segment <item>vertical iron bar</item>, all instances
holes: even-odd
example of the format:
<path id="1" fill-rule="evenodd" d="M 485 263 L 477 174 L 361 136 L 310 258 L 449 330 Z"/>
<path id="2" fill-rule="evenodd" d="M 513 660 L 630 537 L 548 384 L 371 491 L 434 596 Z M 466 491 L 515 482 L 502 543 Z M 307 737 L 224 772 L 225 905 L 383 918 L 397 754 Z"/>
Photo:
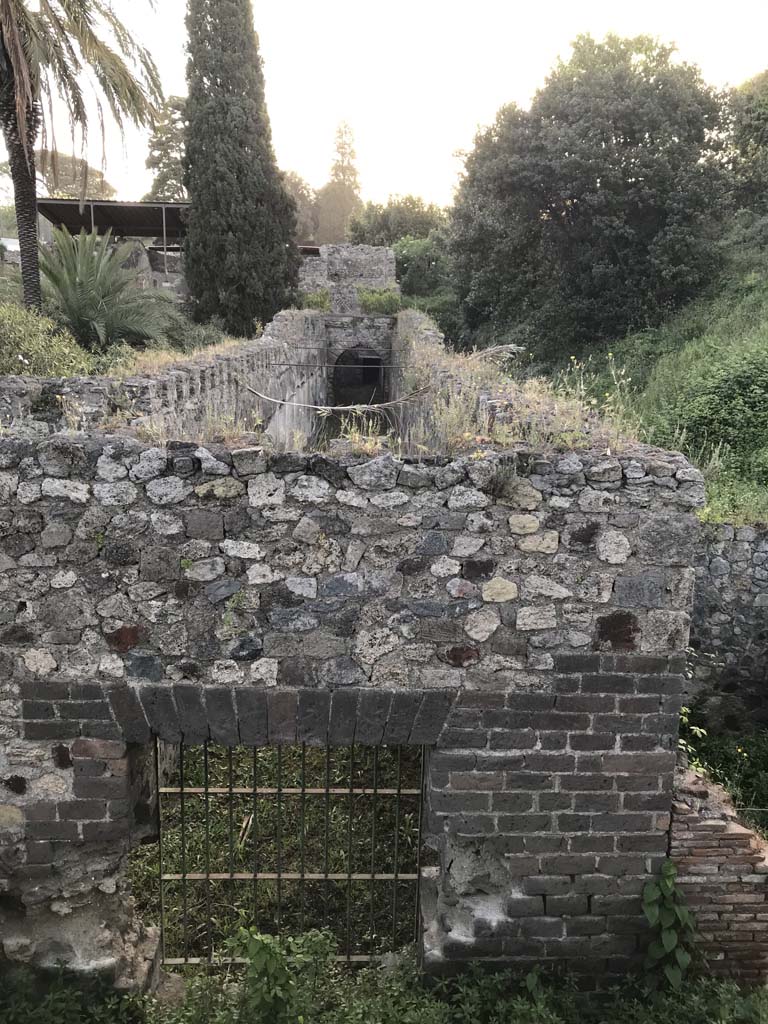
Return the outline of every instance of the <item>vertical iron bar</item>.
<path id="1" fill-rule="evenodd" d="M 373 754 L 373 785 L 371 839 L 371 873 L 370 896 L 370 915 L 369 930 L 370 938 L 369 952 L 373 952 L 375 929 L 375 896 L 376 888 L 375 884 L 376 868 L 376 824 L 378 788 L 378 747 L 374 747 Z"/>
<path id="2" fill-rule="evenodd" d="M 210 869 L 210 794 L 209 789 L 210 783 L 209 776 L 208 741 L 204 741 L 203 748 L 204 787 L 205 844 L 204 848 L 205 870 L 206 925 L 207 939 L 208 963 L 211 964 L 213 960 L 212 909 L 211 896 Z"/>
<path id="3" fill-rule="evenodd" d="M 330 747 L 326 746 L 325 763 L 325 792 L 324 796 L 325 810 L 324 833 L 324 871 L 325 875 L 324 892 L 324 917 L 323 922 L 325 928 L 328 924 L 329 908 L 330 884 L 328 876 L 329 874 L 329 837 L 330 815 Z"/>
<path id="4" fill-rule="evenodd" d="M 166 207 L 163 203 L 162 210 L 163 236 L 164 271 L 165 278 L 167 282 L 168 276 L 167 249 L 167 226 Z"/>
<path id="5" fill-rule="evenodd" d="M 182 741 L 179 745 L 179 768 L 181 848 L 181 868 L 183 943 L 183 955 L 185 962 L 189 957 L 188 918 L 187 869 L 186 818 L 185 795 L 185 773 L 184 744 Z"/>
<path id="6" fill-rule="evenodd" d="M 399 840 L 401 797 L 402 763 L 402 748 L 397 746 L 397 776 L 395 804 L 395 824 L 393 878 L 392 930 L 393 952 L 397 947 L 397 929 L 398 895 L 399 851 Z"/>
<path id="7" fill-rule="evenodd" d="M 422 830 L 423 810 L 425 794 L 426 764 L 426 749 L 423 745 L 420 749 L 420 778 L 418 804 L 417 822 L 416 883 L 416 892 L 414 922 L 414 940 L 417 945 L 418 954 L 420 960 L 422 945 L 420 931 L 421 920 L 420 905 L 421 881 L 422 837 Z"/>
<path id="8" fill-rule="evenodd" d="M 159 748 L 160 742 L 159 738 L 155 738 L 154 753 L 157 821 L 158 841 L 159 891 L 160 917 L 161 947 L 161 954 L 163 962 L 167 959 L 166 942 L 166 927 L 164 894 L 165 890 L 163 877 L 164 873 L 163 831 L 162 810 L 162 799 L 160 791 L 161 780 L 159 766 Z"/>
<path id="9" fill-rule="evenodd" d="M 232 748 L 227 748 L 228 772 L 228 853 L 230 882 L 234 873 L 234 812 L 233 803 L 234 799 L 233 788 L 233 767 Z"/>
<path id="10" fill-rule="evenodd" d="M 352 882 L 352 863 L 353 849 L 352 845 L 353 833 L 354 787 L 355 747 L 353 742 L 350 751 L 349 797 L 348 818 L 347 879 L 346 933 L 346 951 L 347 963 L 351 961 L 352 951 L 351 928 Z"/>
<path id="11" fill-rule="evenodd" d="M 281 935 L 282 919 L 282 747 L 278 744 L 277 749 L 277 816 L 276 839 L 276 869 L 277 879 L 276 883 L 277 899 L 277 911 L 276 915 L 277 933 Z"/>
<path id="12" fill-rule="evenodd" d="M 254 879 L 253 884 L 253 908 L 254 924 L 257 929 L 259 920 L 258 899 L 259 852 L 258 845 L 258 757 L 257 748 L 253 747 L 253 771 L 252 775 L 253 783 L 252 826 L 253 860 Z"/>
<path id="13" fill-rule="evenodd" d="M 306 745 L 302 742 L 301 751 L 301 772 L 300 820 L 299 824 L 300 832 L 299 840 L 300 845 L 300 932 L 304 933 L 305 927 L 305 831 L 306 767 Z"/>
<path id="14" fill-rule="evenodd" d="M 233 877 L 234 873 L 234 811 L 233 804 L 234 800 L 233 787 L 233 763 L 232 748 L 228 746 L 227 751 L 228 824 L 228 850 L 229 872 L 230 878 L 228 883 L 224 883 L 226 889 L 229 905 L 234 908 L 237 902 L 235 897 L 237 887 Z"/>

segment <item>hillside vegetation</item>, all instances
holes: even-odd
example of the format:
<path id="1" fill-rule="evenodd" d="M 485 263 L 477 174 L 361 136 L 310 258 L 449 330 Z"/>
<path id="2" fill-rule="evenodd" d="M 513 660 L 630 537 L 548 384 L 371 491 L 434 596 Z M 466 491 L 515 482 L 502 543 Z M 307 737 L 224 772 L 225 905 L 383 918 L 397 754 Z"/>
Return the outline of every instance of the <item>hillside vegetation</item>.
<path id="1" fill-rule="evenodd" d="M 709 501 L 704 518 L 743 522 L 768 519 L 768 218 L 741 214 L 722 244 L 723 271 L 706 292 L 655 328 L 633 333 L 594 354 L 587 362 L 575 364 L 559 375 L 568 389 L 575 390 L 574 378 L 578 375 L 580 388 L 602 407 L 634 420 L 637 435 L 653 443 L 682 450 L 707 474 Z"/>

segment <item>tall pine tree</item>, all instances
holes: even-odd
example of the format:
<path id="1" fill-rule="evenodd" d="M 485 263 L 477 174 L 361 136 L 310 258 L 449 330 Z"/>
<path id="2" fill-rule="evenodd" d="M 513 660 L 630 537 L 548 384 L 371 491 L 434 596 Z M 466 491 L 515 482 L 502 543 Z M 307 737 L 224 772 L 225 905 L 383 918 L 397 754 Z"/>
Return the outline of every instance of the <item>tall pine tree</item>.
<path id="1" fill-rule="evenodd" d="M 275 161 L 265 100 L 263 68 L 253 24 L 251 0 L 188 0 L 187 20 L 189 60 L 187 70 L 188 89 L 185 158 L 185 181 L 191 205 L 185 251 L 185 272 L 200 320 L 219 316 L 229 333 L 251 337 L 256 320 L 265 323 L 285 304 L 297 278 L 298 254 L 295 245 L 295 205 L 284 187 Z"/>
<path id="2" fill-rule="evenodd" d="M 345 242 L 350 219 L 361 207 L 359 179 L 356 164 L 356 155 L 352 130 L 348 124 L 344 122 L 338 126 L 335 139 L 335 153 L 329 182 L 318 192 L 316 205 L 318 222 L 317 238 L 320 244 L 337 244 Z"/>

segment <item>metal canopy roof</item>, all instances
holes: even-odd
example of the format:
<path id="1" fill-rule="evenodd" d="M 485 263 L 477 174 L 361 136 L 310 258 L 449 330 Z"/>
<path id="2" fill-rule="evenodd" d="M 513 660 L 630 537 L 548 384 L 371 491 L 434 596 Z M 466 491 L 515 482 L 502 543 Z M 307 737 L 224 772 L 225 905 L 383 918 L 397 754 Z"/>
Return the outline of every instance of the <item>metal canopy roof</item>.
<path id="1" fill-rule="evenodd" d="M 95 200 L 80 201 L 71 199 L 39 198 L 37 204 L 39 214 L 58 227 L 65 226 L 72 234 L 95 229 L 102 234 L 111 229 L 115 236 L 177 239 L 182 239 L 186 232 L 184 214 L 190 204 L 181 202 L 130 202 Z"/>

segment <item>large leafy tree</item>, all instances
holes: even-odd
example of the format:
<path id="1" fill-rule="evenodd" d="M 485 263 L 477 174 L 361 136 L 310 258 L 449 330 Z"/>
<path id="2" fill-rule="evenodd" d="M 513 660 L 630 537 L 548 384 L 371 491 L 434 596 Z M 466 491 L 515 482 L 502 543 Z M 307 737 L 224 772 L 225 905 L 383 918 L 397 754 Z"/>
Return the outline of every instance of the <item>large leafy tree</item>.
<path id="1" fill-rule="evenodd" d="M 368 202 L 351 218 L 348 230 L 349 239 L 352 243 L 379 246 L 391 246 L 400 239 L 407 237 L 414 239 L 426 239 L 432 231 L 440 228 L 444 223 L 446 218 L 445 211 L 433 204 L 426 204 L 422 198 L 411 195 L 404 196 L 391 196 L 386 205 Z"/>
<path id="2" fill-rule="evenodd" d="M 458 193 L 453 225 L 456 278 L 468 327 L 475 332 L 520 337 L 539 349 L 563 352 L 596 339 L 619 336 L 629 328 L 652 323 L 700 289 L 716 269 L 717 255 L 712 239 L 723 195 L 723 163 L 718 159 L 724 99 L 704 84 L 697 68 L 674 60 L 674 50 L 645 36 L 627 40 L 609 35 L 602 43 L 584 35 L 576 40 L 571 60 L 559 62 L 527 112 L 513 105 L 501 109 L 493 126 L 477 135 Z"/>
<path id="3" fill-rule="evenodd" d="M 166 100 L 157 117 L 149 143 L 149 152 L 145 166 L 154 173 L 152 186 L 144 200 L 186 201 L 187 197 L 184 181 L 184 155 L 186 103 L 184 97 L 170 96 Z"/>
<path id="4" fill-rule="evenodd" d="M 267 322 L 284 304 L 298 277 L 298 253 L 295 247 L 295 205 L 285 189 L 274 155 L 265 98 L 263 67 L 253 23 L 251 0 L 189 0 L 187 18 L 189 44 L 186 149 L 186 184 L 191 204 L 185 252 L 186 277 L 201 320 L 219 316 L 230 333 L 252 336 L 256 321 Z"/>
<path id="5" fill-rule="evenodd" d="M 284 183 L 296 206 L 296 239 L 299 244 L 313 242 L 316 238 L 318 225 L 317 210 L 317 198 L 315 190 L 297 172 L 289 171 L 284 173 Z"/>
<path id="6" fill-rule="evenodd" d="M 336 244 L 345 242 L 350 219 L 361 206 L 359 178 L 356 165 L 356 155 L 352 130 L 348 124 L 342 122 L 337 129 L 335 140 L 335 152 L 329 182 L 319 190 L 317 198 L 318 241 L 323 244 Z"/>
<path id="7" fill-rule="evenodd" d="M 763 213 L 768 207 L 768 71 L 764 71 L 735 90 L 731 96 L 732 136 L 735 152 L 735 164 L 741 187 L 741 199 L 746 206 L 754 207 Z"/>
<path id="8" fill-rule="evenodd" d="M 0 0 L 0 121 L 5 139 L 13 183 L 25 303 L 38 308 L 41 302 L 37 231 L 35 145 L 41 134 L 44 148 L 55 141 L 50 116 L 54 101 L 63 102 L 72 128 L 85 141 L 88 125 L 87 89 L 92 88 L 98 99 L 99 119 L 105 107 L 121 127 L 127 118 L 143 126 L 151 123 L 161 92 L 157 71 L 148 52 L 133 40 L 108 0 L 42 0 L 35 11 L 23 0 Z"/>

